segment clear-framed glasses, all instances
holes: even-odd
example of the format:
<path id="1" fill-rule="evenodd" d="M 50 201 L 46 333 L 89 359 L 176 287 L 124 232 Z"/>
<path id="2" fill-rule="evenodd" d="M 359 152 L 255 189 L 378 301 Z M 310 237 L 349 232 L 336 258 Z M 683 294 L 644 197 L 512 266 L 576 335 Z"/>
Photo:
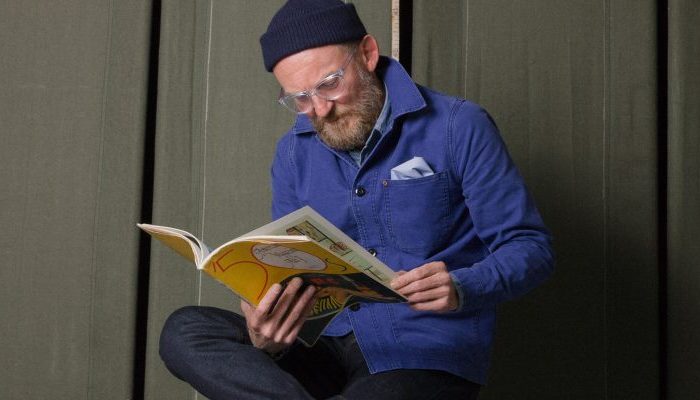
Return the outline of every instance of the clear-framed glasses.
<path id="1" fill-rule="evenodd" d="M 317 96 L 323 99 L 330 101 L 336 100 L 344 94 L 346 89 L 344 79 L 345 71 L 357 50 L 353 50 L 348 56 L 341 68 L 322 79 L 311 90 L 288 94 L 281 88 L 278 102 L 286 108 L 295 113 L 300 114 L 307 113 L 313 109 L 312 97 Z"/>

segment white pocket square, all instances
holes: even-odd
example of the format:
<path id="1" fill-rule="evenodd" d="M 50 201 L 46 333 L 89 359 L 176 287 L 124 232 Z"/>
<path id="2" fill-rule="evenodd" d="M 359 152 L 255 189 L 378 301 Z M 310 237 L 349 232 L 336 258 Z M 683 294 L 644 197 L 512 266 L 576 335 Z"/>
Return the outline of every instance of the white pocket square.
<path id="1" fill-rule="evenodd" d="M 410 160 L 403 163 L 391 169 L 391 180 L 402 180 L 426 177 L 434 174 L 433 170 L 429 166 L 422 157 L 415 157 Z"/>

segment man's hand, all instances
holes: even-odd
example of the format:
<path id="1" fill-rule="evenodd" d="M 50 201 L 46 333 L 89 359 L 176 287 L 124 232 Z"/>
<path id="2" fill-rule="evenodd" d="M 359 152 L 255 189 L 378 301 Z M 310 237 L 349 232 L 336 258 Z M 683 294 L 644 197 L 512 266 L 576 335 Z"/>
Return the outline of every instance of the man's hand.
<path id="1" fill-rule="evenodd" d="M 299 278 L 293 278 L 283 291 L 282 285 L 273 284 L 256 308 L 242 300 L 241 309 L 245 316 L 249 334 L 252 342 L 255 347 L 263 350 L 270 354 L 278 353 L 291 345 L 295 340 L 299 331 L 306 320 L 313 302 L 315 288 L 311 286 L 300 292 L 303 281 Z"/>
<path id="2" fill-rule="evenodd" d="M 407 298 L 411 307 L 416 310 L 425 311 L 446 312 L 455 310 L 459 305 L 459 298 L 455 287 L 450 275 L 444 262 L 438 261 L 428 263 L 407 272 L 399 272 L 399 276 L 395 277 L 391 282 L 391 287 L 398 292 Z"/>

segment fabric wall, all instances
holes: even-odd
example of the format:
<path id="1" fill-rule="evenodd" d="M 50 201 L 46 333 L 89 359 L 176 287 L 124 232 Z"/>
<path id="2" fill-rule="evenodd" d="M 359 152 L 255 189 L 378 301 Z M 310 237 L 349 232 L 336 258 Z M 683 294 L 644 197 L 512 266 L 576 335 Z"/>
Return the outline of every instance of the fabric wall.
<path id="1" fill-rule="evenodd" d="M 483 399 L 579 399 L 658 398 L 659 375 L 656 148 L 656 7 L 654 1 L 554 1 L 480 0 L 440 2 L 415 0 L 413 75 L 417 81 L 482 104 L 493 115 L 553 234 L 557 263 L 553 280 L 521 300 L 501 306 L 490 385 L 483 391 Z"/>
<path id="2" fill-rule="evenodd" d="M 0 316 L 0 399 L 123 399 L 131 397 L 134 360 L 138 255 L 138 233 L 134 225 L 140 219 L 151 4 L 147 1 L 120 1 L 69 0 L 65 1 L 0 2 L 0 184 Z"/>
<path id="3" fill-rule="evenodd" d="M 668 399 L 688 400 L 696 398 L 700 392 L 700 343 L 697 339 L 700 335 L 700 260 L 700 180 L 700 79 L 700 28 L 697 23 L 700 19 L 700 3 L 692 0 L 673 0 L 669 2 L 668 112 L 668 256 Z"/>
<path id="4" fill-rule="evenodd" d="M 283 0 L 40 1 L 0 2 L 0 255 L 0 399 L 181 399 L 204 398 L 165 370 L 156 349 L 164 318 L 180 306 L 198 304 L 238 309 L 236 298 L 160 244 L 144 247 L 134 223 L 146 220 L 188 229 L 213 246 L 269 221 L 269 166 L 275 143 L 294 117 L 275 103 L 279 87 L 262 66 L 258 38 Z M 492 113 L 554 236 L 558 268 L 550 281 L 521 300 L 502 305 L 490 382 L 481 399 L 693 399 L 698 394 L 700 274 L 698 269 L 700 225 L 699 103 L 700 6 L 695 0 L 527 0 L 413 0 L 412 71 L 417 82 L 478 102 Z M 356 5 L 369 30 L 377 36 L 383 54 L 390 54 L 391 0 L 356 0 Z M 149 82 L 149 68 L 157 68 L 157 81 Z M 156 131 L 149 130 L 148 117 L 155 118 Z M 148 54 L 157 44 L 158 58 Z"/>
<path id="5" fill-rule="evenodd" d="M 656 10 L 654 1 L 474 1 L 448 2 L 449 6 L 437 7 L 433 1 L 416 1 L 414 40 L 414 77 L 419 81 L 480 103 L 492 113 L 554 236 L 557 264 L 553 280 L 527 297 L 501 308 L 491 383 L 482 394 L 485 399 L 516 398 L 560 398 L 577 399 L 628 398 L 647 399 L 658 398 L 659 378 L 657 236 L 656 131 Z"/>
<path id="6" fill-rule="evenodd" d="M 270 221 L 269 169 L 276 141 L 289 128 L 294 116 L 276 103 L 279 88 L 273 76 L 264 70 L 258 38 L 264 31 L 272 15 L 283 4 L 282 0 L 261 2 L 204 0 L 195 2 L 163 1 L 160 44 L 154 207 L 152 222 L 185 228 L 201 237 L 212 247 Z M 158 335 L 167 316 L 181 306 L 193 304 L 212 305 L 238 311 L 238 302 L 229 291 L 206 276 L 202 276 L 190 265 L 162 246 L 154 245 L 152 254 L 150 275 L 146 399 L 191 399 L 195 392 L 171 375 L 164 367 L 157 353 Z M 365 0 L 354 2 L 368 28 L 377 33 L 380 46 L 388 50 L 390 43 L 390 2 Z"/>

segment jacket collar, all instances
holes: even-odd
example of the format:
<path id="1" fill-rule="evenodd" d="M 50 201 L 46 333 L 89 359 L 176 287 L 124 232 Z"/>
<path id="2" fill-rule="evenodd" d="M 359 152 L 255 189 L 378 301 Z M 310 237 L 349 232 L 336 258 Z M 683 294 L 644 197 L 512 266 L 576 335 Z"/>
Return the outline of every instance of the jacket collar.
<path id="1" fill-rule="evenodd" d="M 393 121 L 401 116 L 421 109 L 426 106 L 425 100 L 416 85 L 400 63 L 394 60 L 384 56 L 380 56 L 377 72 L 378 76 L 384 83 L 387 89 L 390 94 L 389 98 L 391 109 L 391 123 L 388 124 L 393 126 Z M 307 116 L 302 114 L 298 116 L 292 129 L 292 133 L 296 134 L 309 133 L 314 132 L 313 125 Z"/>

